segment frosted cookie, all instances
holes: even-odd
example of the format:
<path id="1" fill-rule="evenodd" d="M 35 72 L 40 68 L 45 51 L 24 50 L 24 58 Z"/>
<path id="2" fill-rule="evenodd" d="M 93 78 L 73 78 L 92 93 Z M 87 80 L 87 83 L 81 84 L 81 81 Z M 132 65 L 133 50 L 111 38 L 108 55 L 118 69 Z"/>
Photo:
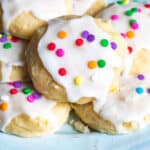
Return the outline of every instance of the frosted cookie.
<path id="1" fill-rule="evenodd" d="M 126 63 L 126 74 L 130 73 L 136 75 L 140 73 L 150 73 L 150 43 L 150 38 L 146 37 L 150 34 L 150 4 L 148 4 L 136 3 L 132 2 L 128 4 L 124 4 L 120 1 L 117 3 L 115 3 L 109 6 L 103 11 L 97 16 L 99 16 L 106 20 L 110 19 L 112 23 L 114 30 L 120 32 L 121 36 L 127 41 L 128 46 L 129 56 Z"/>
<path id="2" fill-rule="evenodd" d="M 0 14 L 3 25 L 3 28 L 7 31 L 9 30 L 12 34 L 18 37 L 28 39 L 30 38 L 37 28 L 42 26 L 46 24 L 46 20 L 47 21 L 52 18 L 72 13 L 72 0 L 38 0 L 34 1 L 28 0 L 1 0 L 0 5 L 1 3 L 1 10 Z"/>
<path id="3" fill-rule="evenodd" d="M 87 124 L 92 128 L 98 131 L 108 133 L 114 134 L 118 133 L 120 134 L 125 133 L 129 133 L 140 129 L 150 124 L 150 100 L 149 102 L 150 96 L 150 75 L 146 75 L 140 74 L 136 76 L 131 75 L 120 77 L 119 87 L 118 91 L 113 92 L 109 92 L 107 95 L 107 100 L 105 104 L 100 108 L 98 107 L 97 102 L 83 105 L 72 105 L 77 115 Z"/>
<path id="4" fill-rule="evenodd" d="M 7 133 L 12 134 L 13 134 L 24 137 L 28 137 L 41 136 L 47 134 L 52 133 L 60 128 L 64 123 L 67 119 L 69 114 L 70 108 L 69 104 L 64 103 L 60 103 L 58 104 L 45 98 L 39 93 L 35 91 L 32 87 L 32 85 L 28 83 L 24 84 L 20 82 L 11 82 L 13 83 L 5 84 L 0 84 L 0 130 Z"/>
<path id="5" fill-rule="evenodd" d="M 106 6 L 106 4 L 105 0 L 73 0 L 73 14 L 78 15 L 88 14 L 89 15 L 94 15 L 99 11 Z"/>
<path id="6" fill-rule="evenodd" d="M 25 65 L 24 51 L 26 47 L 27 42 L 12 36 L 9 34 L 4 33 L 0 34 L 0 82 L 18 81 L 19 80 L 24 81 L 29 79 L 27 73 Z"/>
<path id="7" fill-rule="evenodd" d="M 39 29 L 34 36 L 31 41 L 26 51 L 26 59 L 28 63 L 27 65 L 28 71 L 36 89 L 44 95 L 50 99 L 58 101 L 67 101 L 75 103 L 87 103 L 96 99 L 100 102 L 100 105 L 104 103 L 105 99 L 105 94 L 112 88 L 117 85 L 117 78 L 119 75 L 123 66 L 123 61 L 126 55 L 126 44 L 124 40 L 121 36 L 116 33 L 112 31 L 110 24 L 106 22 L 101 22 L 100 19 L 95 19 L 89 16 L 83 16 L 85 17 L 73 18 L 58 18 L 50 21 L 48 26 Z"/>

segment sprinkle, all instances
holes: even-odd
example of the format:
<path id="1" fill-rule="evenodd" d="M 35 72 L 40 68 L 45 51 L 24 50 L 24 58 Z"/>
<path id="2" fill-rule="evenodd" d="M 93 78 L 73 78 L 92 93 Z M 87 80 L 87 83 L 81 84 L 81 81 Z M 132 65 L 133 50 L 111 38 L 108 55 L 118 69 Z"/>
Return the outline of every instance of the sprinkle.
<path id="1" fill-rule="evenodd" d="M 61 76 L 65 76 L 67 74 L 67 70 L 64 68 L 60 68 L 58 71 L 59 75 Z"/>
<path id="2" fill-rule="evenodd" d="M 101 46 L 106 47 L 109 45 L 109 41 L 106 39 L 102 39 L 100 42 Z"/>
<path id="3" fill-rule="evenodd" d="M 30 94 L 27 98 L 27 100 L 28 102 L 33 103 L 35 100 L 33 96 L 31 95 Z"/>
<path id="4" fill-rule="evenodd" d="M 130 46 L 128 46 L 128 51 L 130 55 L 133 51 L 133 48 Z"/>
<path id="5" fill-rule="evenodd" d="M 130 10 L 127 10 L 125 13 L 126 16 L 132 16 L 133 14 L 134 13 Z"/>
<path id="6" fill-rule="evenodd" d="M 99 67 L 102 68 L 104 68 L 106 65 L 106 61 L 102 59 L 99 59 L 101 60 L 97 60 L 99 61 L 97 62 Z"/>
<path id="7" fill-rule="evenodd" d="M 136 77 L 140 80 L 144 80 L 145 76 L 141 74 L 140 74 Z"/>
<path id="8" fill-rule="evenodd" d="M 141 94 L 144 93 L 144 89 L 141 87 L 137 87 L 136 90 L 137 94 Z"/>
<path id="9" fill-rule="evenodd" d="M 16 81 L 15 83 L 14 81 L 12 85 L 16 88 L 21 88 L 22 87 L 22 83 L 20 81 Z"/>
<path id="10" fill-rule="evenodd" d="M 4 47 L 2 48 L 9 49 L 12 47 L 11 43 L 6 43 L 2 46 Z"/>
<path id="11" fill-rule="evenodd" d="M 33 92 L 32 91 L 30 88 L 29 88 L 23 88 L 22 92 L 27 95 Z"/>
<path id="12" fill-rule="evenodd" d="M 93 60 L 92 60 L 88 62 L 88 68 L 93 69 L 95 69 L 97 66 L 97 62 Z"/>
<path id="13" fill-rule="evenodd" d="M 131 19 L 129 22 L 131 25 L 135 23 L 136 23 L 138 22 L 134 19 Z"/>
<path id="14" fill-rule="evenodd" d="M 14 88 L 10 90 L 10 94 L 13 95 L 17 94 L 18 92 L 18 90 Z"/>
<path id="15" fill-rule="evenodd" d="M 113 50 L 117 49 L 117 44 L 115 42 L 111 42 L 111 47 Z"/>
<path id="16" fill-rule="evenodd" d="M 119 91 L 119 88 L 117 87 L 113 87 L 109 90 L 114 93 Z"/>
<path id="17" fill-rule="evenodd" d="M 130 10 L 134 13 L 137 13 L 138 12 L 138 8 L 133 8 Z"/>
<path id="18" fill-rule="evenodd" d="M 67 37 L 67 32 L 63 31 L 59 31 L 61 32 L 58 32 L 57 36 L 61 39 L 63 39 Z"/>
<path id="19" fill-rule="evenodd" d="M 63 57 L 64 55 L 64 50 L 62 49 L 57 49 L 56 54 L 58 57 Z"/>
<path id="20" fill-rule="evenodd" d="M 19 38 L 15 37 L 12 37 L 11 41 L 15 43 L 19 41 Z"/>
<path id="21" fill-rule="evenodd" d="M 77 38 L 75 42 L 76 46 L 82 46 L 84 44 L 84 40 L 80 38 L 78 40 Z"/>
<path id="22" fill-rule="evenodd" d="M 12 39 L 12 35 L 7 35 L 7 39 L 10 40 Z"/>
<path id="23" fill-rule="evenodd" d="M 138 12 L 141 13 L 142 11 L 142 9 L 140 8 L 138 8 Z"/>
<path id="24" fill-rule="evenodd" d="M 37 99 L 36 100 L 41 98 L 41 94 L 37 92 L 35 92 L 31 95 L 35 98 L 33 99 Z"/>
<path id="25" fill-rule="evenodd" d="M 126 34 L 128 38 L 134 38 L 135 37 L 135 33 L 132 31 L 128 31 Z"/>
<path id="26" fill-rule="evenodd" d="M 126 34 L 125 33 L 121 33 L 121 36 L 124 38 L 126 38 Z"/>
<path id="27" fill-rule="evenodd" d="M 0 110 L 3 111 L 7 111 L 8 109 L 8 103 L 5 102 L 5 103 L 0 104 Z"/>
<path id="28" fill-rule="evenodd" d="M 133 30 L 137 30 L 139 27 L 140 26 L 136 23 L 132 24 L 131 26 Z"/>
<path id="29" fill-rule="evenodd" d="M 111 16 L 111 18 L 114 22 L 115 21 L 119 19 L 119 15 L 114 14 L 114 15 Z"/>
<path id="30" fill-rule="evenodd" d="M 150 8 L 150 4 L 145 4 L 144 7 L 146 8 Z"/>
<path id="31" fill-rule="evenodd" d="M 78 76 L 76 78 L 75 76 L 74 83 L 76 85 L 80 85 L 84 82 L 83 81 L 82 77 Z"/>
<path id="32" fill-rule="evenodd" d="M 147 94 L 148 92 L 150 95 L 150 88 L 148 88 L 147 90 Z"/>
<path id="33" fill-rule="evenodd" d="M 89 35 L 89 32 L 86 30 L 84 30 L 81 35 L 83 39 L 84 38 L 87 39 Z"/>
<path id="34" fill-rule="evenodd" d="M 93 42 L 95 40 L 95 36 L 93 34 L 89 34 L 87 38 L 88 43 L 89 42 Z"/>
<path id="35" fill-rule="evenodd" d="M 47 50 L 54 51 L 56 47 L 56 44 L 52 42 L 50 43 L 49 43 L 47 47 L 49 49 Z"/>
<path id="36" fill-rule="evenodd" d="M 8 41 L 9 40 L 5 37 L 2 37 L 0 40 L 0 42 L 4 43 Z"/>
<path id="37" fill-rule="evenodd" d="M 128 4 L 130 1 L 131 0 L 123 0 L 125 4 Z"/>
<path id="38" fill-rule="evenodd" d="M 122 0 L 116 2 L 120 5 L 124 5 L 124 1 Z"/>

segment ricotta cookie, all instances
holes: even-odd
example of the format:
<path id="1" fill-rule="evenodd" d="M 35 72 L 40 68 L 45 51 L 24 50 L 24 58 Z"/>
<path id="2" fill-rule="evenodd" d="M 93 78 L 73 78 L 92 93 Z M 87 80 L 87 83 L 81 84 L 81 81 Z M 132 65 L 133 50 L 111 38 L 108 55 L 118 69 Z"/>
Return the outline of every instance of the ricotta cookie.
<path id="1" fill-rule="evenodd" d="M 69 104 L 64 103 L 60 103 L 58 104 L 45 98 L 39 93 L 37 92 L 33 89 L 31 84 L 19 82 L 15 82 L 8 83 L 2 84 L 0 84 L 0 130 L 7 133 L 12 134 L 13 134 L 24 137 L 28 137 L 41 136 L 47 134 L 52 133 L 57 130 L 64 124 L 67 119 L 69 114 L 70 108 Z"/>
<path id="2" fill-rule="evenodd" d="M 77 18 L 79 17 L 71 18 L 67 17 L 62 18 L 58 18 L 50 21 L 48 26 L 39 29 L 34 36 L 31 41 L 26 51 L 26 58 L 28 71 L 36 89 L 44 95 L 50 99 L 58 101 L 67 101 L 75 103 L 87 103 L 96 99 L 100 102 L 100 105 L 105 102 L 105 96 L 108 91 L 115 86 L 117 86 L 117 80 L 123 66 L 123 61 L 126 56 L 127 51 L 125 42 L 123 38 L 117 33 L 113 32 L 109 23 L 100 21 L 100 19 L 95 19 L 89 16 L 85 16 Z"/>
<path id="3" fill-rule="evenodd" d="M 27 43 L 27 41 L 22 40 L 12 36 L 9 34 L 3 33 L 1 34 L 0 35 L 0 82 L 4 82 L 15 81 L 21 80 L 22 81 L 29 80 L 29 79 L 25 65 L 25 59 L 24 54 Z"/>

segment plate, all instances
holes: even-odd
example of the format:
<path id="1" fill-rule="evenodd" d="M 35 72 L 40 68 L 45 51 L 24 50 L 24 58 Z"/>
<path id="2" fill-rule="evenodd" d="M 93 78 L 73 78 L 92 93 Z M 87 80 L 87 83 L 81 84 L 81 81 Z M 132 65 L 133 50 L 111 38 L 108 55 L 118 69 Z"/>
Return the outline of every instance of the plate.
<path id="1" fill-rule="evenodd" d="M 109 135 L 100 133 L 80 134 L 73 130 L 72 127 L 66 124 L 60 131 L 51 136 L 42 137 L 38 138 L 22 138 L 11 135 L 0 133 L 0 150 L 150 150 L 150 127 L 145 128 L 142 130 L 131 134 L 125 135 Z M 150 2 L 150 0 L 138 0 L 141 2 Z M 109 0 L 109 2 L 114 2 L 114 0 Z"/>

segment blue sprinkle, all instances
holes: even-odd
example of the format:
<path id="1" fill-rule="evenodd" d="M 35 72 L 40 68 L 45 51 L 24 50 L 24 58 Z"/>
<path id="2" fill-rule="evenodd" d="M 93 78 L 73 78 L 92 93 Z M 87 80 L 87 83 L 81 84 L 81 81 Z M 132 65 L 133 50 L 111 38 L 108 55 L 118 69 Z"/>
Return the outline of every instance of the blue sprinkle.
<path id="1" fill-rule="evenodd" d="M 137 87 L 136 90 L 137 93 L 140 94 L 144 93 L 144 89 L 141 87 Z"/>

